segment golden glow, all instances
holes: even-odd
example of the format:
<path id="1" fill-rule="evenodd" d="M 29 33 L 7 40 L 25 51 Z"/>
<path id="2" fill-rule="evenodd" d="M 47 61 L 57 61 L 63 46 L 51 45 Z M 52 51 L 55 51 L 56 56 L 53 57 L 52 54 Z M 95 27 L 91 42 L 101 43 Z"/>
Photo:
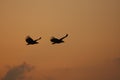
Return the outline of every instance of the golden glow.
<path id="1" fill-rule="evenodd" d="M 117 75 L 120 73 L 118 69 L 120 65 L 120 60 L 118 65 L 114 62 L 116 58 L 120 58 L 120 20 L 120 9 L 119 0 L 63 0 L 0 0 L 0 37 L 1 35 L 0 44 L 0 69 L 6 65 L 14 66 L 12 65 L 18 65 L 24 62 L 26 62 L 36 67 L 36 71 L 33 72 L 35 80 L 39 80 L 43 78 L 42 73 L 48 76 L 54 77 L 57 80 L 94 80 L 92 79 L 99 80 L 109 80 L 115 77 L 120 79 Z M 51 45 L 50 41 L 49 41 L 52 36 L 61 37 L 65 35 L 67 32 L 69 35 L 65 40 L 65 44 L 55 45 Z M 42 38 L 37 45 L 29 46 L 26 45 L 25 38 L 28 34 L 29 35 L 34 38 L 42 37 Z M 41 73 L 41 76 L 40 76 L 36 73 Z M 0 78 L 2 77 L 1 75 L 3 71 L 0 74 Z M 111 74 L 107 72 L 111 71 Z M 105 67 L 109 67 L 108 69 Z"/>

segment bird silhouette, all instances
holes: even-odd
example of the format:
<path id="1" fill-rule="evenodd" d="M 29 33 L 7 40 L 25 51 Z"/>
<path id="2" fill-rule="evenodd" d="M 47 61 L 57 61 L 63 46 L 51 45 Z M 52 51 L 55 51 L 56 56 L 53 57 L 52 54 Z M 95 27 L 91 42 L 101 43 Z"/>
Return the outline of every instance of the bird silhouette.
<path id="1" fill-rule="evenodd" d="M 40 42 L 36 42 L 41 39 L 41 37 L 35 40 L 34 40 L 29 36 L 27 36 L 25 41 L 27 42 L 27 46 L 28 45 L 38 44 Z"/>
<path id="2" fill-rule="evenodd" d="M 54 37 L 53 37 L 49 40 L 53 43 L 51 44 L 57 44 L 65 42 L 62 40 L 68 36 L 68 34 L 65 35 L 65 36 L 59 39 Z"/>

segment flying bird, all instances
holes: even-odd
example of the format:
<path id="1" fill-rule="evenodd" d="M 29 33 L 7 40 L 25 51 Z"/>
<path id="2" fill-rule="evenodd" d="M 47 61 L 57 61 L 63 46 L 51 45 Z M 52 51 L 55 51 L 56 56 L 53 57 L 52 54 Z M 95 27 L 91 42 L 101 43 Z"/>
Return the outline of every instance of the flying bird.
<path id="1" fill-rule="evenodd" d="M 53 43 L 51 44 L 57 44 L 65 42 L 62 40 L 68 36 L 68 34 L 65 35 L 65 36 L 59 39 L 54 37 L 53 37 L 49 40 Z"/>
<path id="2" fill-rule="evenodd" d="M 26 39 L 27 45 L 39 44 L 38 43 L 40 42 L 36 42 L 41 39 L 41 37 L 35 40 L 34 40 L 29 36 L 27 36 Z"/>

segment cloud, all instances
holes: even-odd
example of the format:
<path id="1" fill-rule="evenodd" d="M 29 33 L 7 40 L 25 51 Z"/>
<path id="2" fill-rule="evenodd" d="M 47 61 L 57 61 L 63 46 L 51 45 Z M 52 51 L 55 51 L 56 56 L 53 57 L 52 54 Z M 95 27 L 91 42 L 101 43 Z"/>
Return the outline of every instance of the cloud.
<path id="1" fill-rule="evenodd" d="M 5 75 L 2 80 L 23 80 L 25 78 L 25 74 L 31 71 L 32 69 L 33 71 L 33 67 L 28 64 L 24 63 L 22 64 L 9 69 Z"/>

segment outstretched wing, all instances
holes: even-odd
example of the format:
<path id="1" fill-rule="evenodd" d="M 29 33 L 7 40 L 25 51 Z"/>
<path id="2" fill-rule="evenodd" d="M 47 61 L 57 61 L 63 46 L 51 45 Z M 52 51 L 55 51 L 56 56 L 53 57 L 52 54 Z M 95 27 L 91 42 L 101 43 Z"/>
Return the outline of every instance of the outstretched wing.
<path id="1" fill-rule="evenodd" d="M 67 34 L 63 37 L 59 39 L 61 40 L 67 37 L 69 35 Z"/>
<path id="2" fill-rule="evenodd" d="M 29 36 L 26 37 L 26 42 L 29 43 L 33 42 L 34 40 Z"/>
<path id="3" fill-rule="evenodd" d="M 41 37 L 35 40 L 33 41 L 37 41 L 41 39 Z"/>

